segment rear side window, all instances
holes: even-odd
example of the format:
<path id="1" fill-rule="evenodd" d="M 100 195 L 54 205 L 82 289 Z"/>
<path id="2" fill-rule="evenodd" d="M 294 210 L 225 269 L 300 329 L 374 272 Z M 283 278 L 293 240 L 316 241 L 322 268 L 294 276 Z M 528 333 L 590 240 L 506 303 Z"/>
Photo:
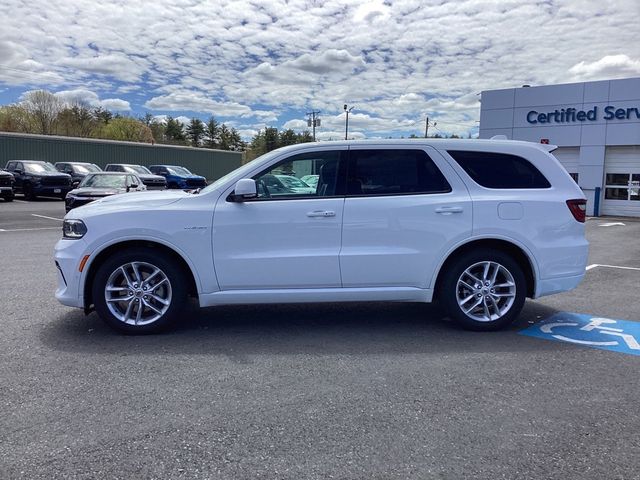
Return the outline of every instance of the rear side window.
<path id="1" fill-rule="evenodd" d="M 541 172 L 527 160 L 515 155 L 490 152 L 466 151 L 454 151 L 447 151 L 451 156 L 475 182 L 484 187 L 494 189 L 527 189 L 550 188 L 550 184 Z"/>
<path id="2" fill-rule="evenodd" d="M 347 194 L 352 196 L 373 195 L 392 195 L 415 194 L 446 193 L 451 191 L 451 187 L 443 175 L 425 151 L 401 149 L 359 150 L 349 151 Z"/>

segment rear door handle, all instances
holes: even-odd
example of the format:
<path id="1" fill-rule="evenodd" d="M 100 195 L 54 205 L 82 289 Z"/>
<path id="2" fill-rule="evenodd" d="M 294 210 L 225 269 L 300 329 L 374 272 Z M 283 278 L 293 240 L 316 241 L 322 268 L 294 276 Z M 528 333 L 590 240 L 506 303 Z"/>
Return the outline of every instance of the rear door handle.
<path id="1" fill-rule="evenodd" d="M 463 212 L 463 208 L 459 206 L 443 206 L 435 209 L 435 212 L 444 215 L 450 215 L 454 213 L 461 213 Z"/>
<path id="2" fill-rule="evenodd" d="M 319 210 L 315 210 L 317 211 L 311 211 L 306 214 L 309 217 L 335 217 L 336 214 L 335 211 Z"/>

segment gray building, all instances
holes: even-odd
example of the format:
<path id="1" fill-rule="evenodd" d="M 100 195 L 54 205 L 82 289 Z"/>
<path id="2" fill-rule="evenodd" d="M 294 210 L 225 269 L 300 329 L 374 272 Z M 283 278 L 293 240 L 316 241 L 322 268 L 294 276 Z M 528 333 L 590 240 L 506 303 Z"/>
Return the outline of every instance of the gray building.
<path id="1" fill-rule="evenodd" d="M 0 168 L 4 167 L 9 160 L 27 159 L 48 161 L 52 163 L 73 161 L 93 163 L 103 168 L 109 163 L 126 163 L 142 165 L 164 164 L 184 166 L 194 173 L 204 176 L 211 182 L 240 166 L 242 162 L 242 153 L 229 151 L 145 143 L 112 141 L 107 140 L 0 132 Z"/>
<path id="2" fill-rule="evenodd" d="M 483 91 L 481 101 L 480 138 L 490 138 L 495 135 L 504 135 L 510 139 L 554 144 L 559 147 L 554 154 L 578 183 L 588 197 L 588 213 L 593 215 L 596 210 L 602 215 L 640 216 L 640 78 L 625 79 Z"/>

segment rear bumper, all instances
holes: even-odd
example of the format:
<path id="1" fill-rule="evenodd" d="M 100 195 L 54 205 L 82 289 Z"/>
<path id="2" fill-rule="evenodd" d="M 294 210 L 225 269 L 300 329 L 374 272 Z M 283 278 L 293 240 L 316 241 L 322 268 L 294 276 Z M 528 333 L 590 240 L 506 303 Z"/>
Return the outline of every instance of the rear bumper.
<path id="1" fill-rule="evenodd" d="M 545 296 L 568 291 L 577 287 L 583 279 L 585 274 L 583 273 L 578 275 L 539 280 L 536 287 L 536 291 L 534 295 L 534 298 Z"/>

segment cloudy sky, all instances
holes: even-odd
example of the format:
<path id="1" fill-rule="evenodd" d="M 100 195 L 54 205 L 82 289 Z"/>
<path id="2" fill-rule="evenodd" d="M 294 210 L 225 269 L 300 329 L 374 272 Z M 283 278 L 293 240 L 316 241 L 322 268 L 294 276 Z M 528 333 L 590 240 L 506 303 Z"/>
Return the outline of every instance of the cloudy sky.
<path id="1" fill-rule="evenodd" d="M 250 137 L 262 127 L 305 129 L 307 111 L 318 110 L 323 123 L 317 134 L 320 139 L 344 137 L 344 103 L 354 107 L 350 119 L 350 136 L 357 138 L 423 134 L 426 115 L 438 123 L 435 132 L 475 134 L 479 117 L 479 92 L 489 89 L 640 76 L 640 0 L 389 0 L 305 1 L 185 0 L 125 1 L 63 0 L 2 0 L 0 7 L 0 105 L 18 101 L 25 91 L 43 87 L 68 100 L 80 100 L 134 116 L 145 114 L 208 118 L 211 114 Z"/>

